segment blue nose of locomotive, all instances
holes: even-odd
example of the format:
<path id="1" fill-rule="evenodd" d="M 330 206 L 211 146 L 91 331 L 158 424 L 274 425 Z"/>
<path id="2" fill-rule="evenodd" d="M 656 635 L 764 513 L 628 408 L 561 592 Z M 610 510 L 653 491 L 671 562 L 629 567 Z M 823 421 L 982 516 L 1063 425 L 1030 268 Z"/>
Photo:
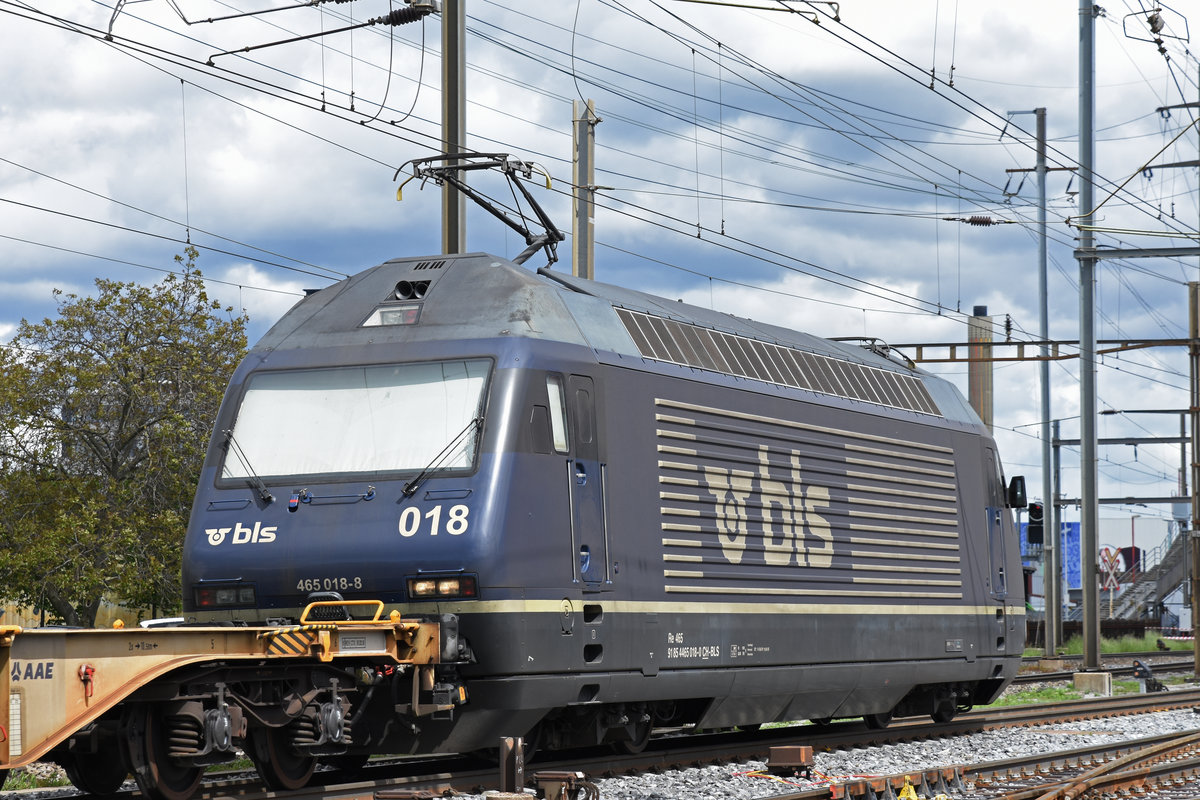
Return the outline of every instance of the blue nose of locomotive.
<path id="1" fill-rule="evenodd" d="M 197 620 L 296 620 L 309 602 L 334 599 L 375 600 L 394 606 L 414 602 L 470 599 L 478 596 L 477 537 L 472 537 L 473 510 L 482 493 L 474 491 L 473 479 L 434 478 L 408 496 L 403 491 L 413 477 L 370 483 L 320 483 L 292 489 L 263 482 L 270 500 L 247 488 L 218 489 L 193 512 L 193 528 L 186 545 L 185 610 Z"/>
<path id="2" fill-rule="evenodd" d="M 484 520 L 496 475 L 504 472 L 493 456 L 503 435 L 503 411 L 489 417 L 488 407 L 504 364 L 523 365 L 524 333 L 568 328 L 569 317 L 560 305 L 538 306 L 545 289 L 534 274 L 491 256 L 470 255 L 431 261 L 416 259 L 388 262 L 305 298 L 271 329 L 240 366 L 227 391 L 198 488 L 185 547 L 184 608 L 198 619 L 292 618 L 310 598 L 336 595 L 395 603 L 468 599 L 478 596 L 477 563 L 491 545 Z"/>

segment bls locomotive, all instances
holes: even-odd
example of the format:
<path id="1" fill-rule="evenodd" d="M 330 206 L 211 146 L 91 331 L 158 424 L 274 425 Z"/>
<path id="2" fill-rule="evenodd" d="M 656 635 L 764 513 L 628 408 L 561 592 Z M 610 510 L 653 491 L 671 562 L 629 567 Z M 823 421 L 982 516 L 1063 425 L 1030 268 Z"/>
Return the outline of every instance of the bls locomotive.
<path id="1" fill-rule="evenodd" d="M 955 387 L 880 348 L 830 340 L 479 253 L 391 260 L 303 298 L 251 351 L 229 384 L 203 469 L 184 546 L 184 616 L 189 624 L 290 626 L 314 600 L 319 612 L 340 619 L 366 599 L 438 625 L 441 658 L 425 691 L 440 711 L 414 718 L 385 671 L 350 672 L 334 682 L 340 734 L 314 745 L 310 727 L 298 727 L 255 760 L 291 764 L 282 784 L 304 782 L 314 760 L 360 760 L 375 752 L 470 752 L 515 735 L 549 748 L 608 744 L 636 751 L 658 727 L 713 729 L 786 720 L 860 717 L 879 727 L 896 715 L 930 714 L 939 721 L 994 698 L 1017 672 L 1025 633 L 1020 557 L 1010 509 L 1025 505 L 1022 477 L 1006 485 L 994 440 Z"/>

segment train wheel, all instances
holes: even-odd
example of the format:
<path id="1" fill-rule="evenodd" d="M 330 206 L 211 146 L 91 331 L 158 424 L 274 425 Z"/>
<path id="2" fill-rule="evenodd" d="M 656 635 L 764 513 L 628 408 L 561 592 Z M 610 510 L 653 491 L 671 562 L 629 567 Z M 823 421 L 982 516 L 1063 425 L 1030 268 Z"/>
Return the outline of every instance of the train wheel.
<path id="1" fill-rule="evenodd" d="M 614 742 L 612 746 L 616 752 L 626 754 L 635 755 L 644 751 L 650 739 L 653 727 L 652 722 L 648 719 L 637 724 L 632 739 Z"/>
<path id="2" fill-rule="evenodd" d="M 538 754 L 543 749 L 545 737 L 544 732 L 544 726 L 539 722 L 523 736 L 523 750 L 524 758 L 526 762 L 532 761 Z"/>
<path id="3" fill-rule="evenodd" d="M 165 737 L 166 729 L 154 704 L 130 705 L 122 722 L 122 730 L 129 766 L 142 793 L 148 797 L 157 800 L 187 800 L 197 791 L 203 776 L 203 768 L 179 763 L 168 755 Z"/>
<path id="4" fill-rule="evenodd" d="M 880 730 L 886 728 L 890 723 L 893 717 L 893 712 L 890 711 L 877 714 L 868 714 L 863 717 L 868 728 L 875 730 Z"/>
<path id="5" fill-rule="evenodd" d="M 945 723 L 949 722 L 956 716 L 957 710 L 956 706 L 951 703 L 941 705 L 930 715 L 934 722 L 941 723 Z"/>
<path id="6" fill-rule="evenodd" d="M 115 794 L 121 787 L 129 773 L 123 760 L 115 749 L 106 749 L 93 754 L 75 754 L 64 759 L 62 766 L 72 784 L 81 791 L 88 794 L 103 796 Z"/>
<path id="7" fill-rule="evenodd" d="M 5 783 L 7 779 L 8 774 L 8 770 L 0 770 L 0 790 L 2 790 Z"/>
<path id="8" fill-rule="evenodd" d="M 342 755 L 326 756 L 321 759 L 322 763 L 340 772 L 347 778 L 353 778 L 359 775 L 368 762 L 369 758 L 369 753 L 347 753 Z"/>
<path id="9" fill-rule="evenodd" d="M 296 790 L 307 785 L 314 771 L 316 763 L 315 757 L 297 754 L 292 748 L 290 742 L 290 733 L 287 728 L 276 728 L 254 727 L 250 732 L 247 753 L 265 784 L 273 790 Z"/>

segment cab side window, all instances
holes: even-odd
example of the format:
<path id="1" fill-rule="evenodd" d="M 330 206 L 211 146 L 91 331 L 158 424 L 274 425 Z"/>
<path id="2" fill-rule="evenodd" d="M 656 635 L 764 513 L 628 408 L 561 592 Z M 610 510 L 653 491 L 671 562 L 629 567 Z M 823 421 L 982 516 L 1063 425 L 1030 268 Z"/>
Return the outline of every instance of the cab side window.
<path id="1" fill-rule="evenodd" d="M 553 446 L 555 451 L 561 453 L 566 453 L 569 448 L 569 442 L 566 405 L 566 397 L 564 389 L 563 377 L 558 374 L 547 374 L 547 392 L 549 403 L 549 413 Z"/>

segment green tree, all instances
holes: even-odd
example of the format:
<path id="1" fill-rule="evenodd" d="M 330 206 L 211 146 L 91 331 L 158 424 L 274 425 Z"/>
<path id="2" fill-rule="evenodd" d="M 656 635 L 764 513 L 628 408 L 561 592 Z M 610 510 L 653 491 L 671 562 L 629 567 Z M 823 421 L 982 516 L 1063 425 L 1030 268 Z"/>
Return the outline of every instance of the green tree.
<path id="1" fill-rule="evenodd" d="M 246 351 L 245 318 L 209 299 L 195 261 L 199 253 L 192 247 L 176 259 L 181 271 L 151 286 L 96 279 L 97 297 L 82 297 L 57 291 L 58 317 L 33 324 L 23 320 L 9 346 L 0 348 L 0 597 L 39 608 L 70 625 L 93 625 L 102 598 L 168 610 L 179 607 L 182 539 L 212 426 L 228 379 Z"/>

